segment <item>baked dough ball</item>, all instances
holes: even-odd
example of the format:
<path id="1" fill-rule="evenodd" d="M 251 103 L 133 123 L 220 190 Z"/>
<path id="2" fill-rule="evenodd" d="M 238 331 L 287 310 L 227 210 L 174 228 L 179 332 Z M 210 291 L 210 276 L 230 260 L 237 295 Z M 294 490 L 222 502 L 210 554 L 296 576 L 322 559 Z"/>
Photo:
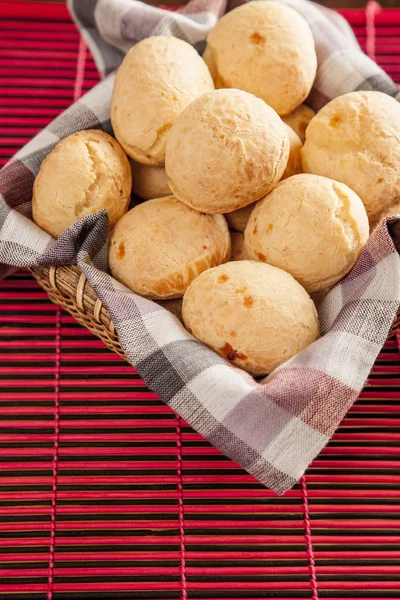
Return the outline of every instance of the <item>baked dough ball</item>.
<path id="1" fill-rule="evenodd" d="M 311 108 L 304 104 L 302 104 L 293 111 L 287 115 L 283 116 L 282 120 L 296 132 L 303 144 L 305 139 L 306 130 L 311 119 L 315 116 L 315 112 Z"/>
<path id="2" fill-rule="evenodd" d="M 285 271 L 269 265 L 245 260 L 226 264 L 206 271 L 193 281 L 186 292 L 183 301 L 183 319 L 186 327 L 195 337 L 212 348 L 235 365 L 256 376 L 265 375 L 316 340 L 318 336 L 318 317 L 314 304 L 305 290 Z"/>
<path id="3" fill-rule="evenodd" d="M 359 197 L 345 185 L 321 176 L 306 174 L 300 174 L 283 181 L 265 198 L 257 204 L 251 216 L 245 231 L 245 246 L 249 257 L 268 263 L 286 270 L 310 293 L 329 288 L 346 275 L 354 265 L 369 237 L 369 226 L 365 209 Z"/>
<path id="4" fill-rule="evenodd" d="M 174 122 L 184 109 L 188 105 L 197 97 L 213 89 L 214 85 L 207 66 L 194 48 L 180 39 L 170 36 L 156 36 L 142 40 L 129 51 L 118 70 L 116 76 L 111 104 L 111 120 L 116 137 L 130 157 L 144 164 L 153 165 L 163 165 L 165 158 L 165 147 L 168 134 Z"/>
<path id="5" fill-rule="evenodd" d="M 127 210 L 129 204 L 132 184 L 131 169 L 126 155 L 116 140 L 101 130 L 85 130 L 73 134 L 63 139 L 44 160 L 34 183 L 32 203 L 34 221 L 43 229 L 57 239 L 67 228 L 82 217 L 95 213 L 103 209 L 107 210 L 111 227 L 115 224 Z"/>
<path id="6" fill-rule="evenodd" d="M 245 229 L 251 213 L 255 205 L 255 202 L 242 208 L 226 214 L 225 215 L 229 228 L 234 230 L 243 233 Z"/>
<path id="7" fill-rule="evenodd" d="M 135 161 L 131 160 L 132 174 L 132 192 L 137 196 L 145 200 L 172 195 L 168 184 L 168 178 L 164 167 L 156 167 L 142 164 Z"/>
<path id="8" fill-rule="evenodd" d="M 109 266 L 114 277 L 138 294 L 155 299 L 166 299 L 182 297 L 188 285 L 203 271 L 230 259 L 230 237 L 226 222 L 222 215 L 211 216 L 199 213 L 189 208 L 172 196 L 145 201 L 131 210 L 117 223 L 111 233 L 109 252 Z"/>
<path id="9" fill-rule="evenodd" d="M 375 91 L 361 91 L 343 95 L 329 102 L 312 120 L 307 129 L 305 144 L 301 152 L 303 171 L 326 176 L 346 184 L 359 195 L 365 206 L 371 223 L 400 193 L 400 104 L 393 98 L 383 93 Z"/>
<path id="10" fill-rule="evenodd" d="M 258 1 L 245 4 L 229 12 L 220 19 L 208 35 L 206 48 L 203 57 L 209 68 L 217 88 L 239 88 L 251 93 L 262 99 L 281 115 L 286 115 L 302 103 L 309 94 L 316 75 L 317 61 L 313 36 L 307 22 L 294 10 L 278 2 Z"/>
<path id="11" fill-rule="evenodd" d="M 193 101 L 176 121 L 168 137 L 166 156 L 166 169 L 171 190 L 182 202 L 195 209 L 209 214 L 230 212 L 254 202 L 274 187 L 281 177 L 286 166 L 289 152 L 289 140 L 286 127 L 274 110 L 257 97 L 239 90 L 225 89 L 207 93 Z"/>
<path id="12" fill-rule="evenodd" d="M 281 179 L 285 179 L 294 175 L 302 172 L 301 159 L 301 149 L 303 145 L 299 137 L 291 127 L 286 126 L 288 132 L 290 143 L 290 148 L 288 161 L 284 172 Z"/>
<path id="13" fill-rule="evenodd" d="M 245 260 L 247 257 L 244 246 L 244 234 L 236 231 L 230 231 L 231 239 L 231 255 L 230 260 L 233 261 Z"/>

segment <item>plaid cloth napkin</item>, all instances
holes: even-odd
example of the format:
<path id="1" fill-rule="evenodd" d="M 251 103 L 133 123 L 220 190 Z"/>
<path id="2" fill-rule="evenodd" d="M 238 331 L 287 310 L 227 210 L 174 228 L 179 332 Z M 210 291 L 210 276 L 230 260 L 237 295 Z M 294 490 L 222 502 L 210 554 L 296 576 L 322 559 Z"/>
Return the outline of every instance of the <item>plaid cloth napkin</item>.
<path id="1" fill-rule="evenodd" d="M 20 267 L 77 264 L 109 310 L 126 354 L 153 391 L 204 437 L 269 488 L 281 493 L 293 486 L 336 429 L 340 421 L 357 397 L 386 338 L 400 302 L 400 220 L 394 217 L 387 219 L 372 236 L 352 272 L 328 294 L 319 311 L 323 337 L 260 382 L 230 364 L 194 339 L 169 312 L 158 305 L 131 292 L 106 273 L 107 259 L 108 218 L 105 211 L 80 220 L 55 241 L 30 221 L 32 185 L 42 161 L 60 139 L 82 128 L 100 128 L 111 133 L 109 113 L 113 76 L 109 76 L 53 122 L 17 154 L 0 172 L 0 262 Z M 139 40 L 150 35 L 167 34 L 178 36 L 201 49 L 208 30 L 225 11 L 240 4 L 240 0 L 228 5 L 226 0 L 193 0 L 178 12 L 169 12 L 131 0 L 69 0 L 69 7 L 103 74 L 107 74 L 119 64 L 124 53 Z M 284 0 L 309 21 L 315 38 L 319 64 L 317 76 L 309 101 L 315 110 L 337 95 L 356 90 L 380 90 L 396 97 L 398 89 L 391 79 L 360 51 L 347 25 L 338 15 L 304 0 Z"/>

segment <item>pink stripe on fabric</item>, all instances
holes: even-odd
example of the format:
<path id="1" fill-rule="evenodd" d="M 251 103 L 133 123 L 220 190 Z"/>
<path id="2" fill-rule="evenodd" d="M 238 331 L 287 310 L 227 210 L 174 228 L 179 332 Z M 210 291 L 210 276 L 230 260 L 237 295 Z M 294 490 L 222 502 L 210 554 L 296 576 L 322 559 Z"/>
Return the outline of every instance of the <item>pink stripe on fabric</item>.
<path id="1" fill-rule="evenodd" d="M 85 67 L 86 60 L 87 48 L 86 44 L 84 40 L 81 35 L 80 39 L 78 53 L 76 74 L 74 92 L 74 102 L 76 102 L 80 97 L 82 93 L 83 83 L 84 83 Z"/>
<path id="2" fill-rule="evenodd" d="M 304 516 L 305 538 L 307 550 L 307 554 L 309 566 L 310 580 L 313 600 L 319 600 L 318 589 L 316 575 L 316 568 L 313 547 L 311 531 L 308 497 L 306 480 L 305 475 L 300 479 L 302 496 Z"/>
<path id="3" fill-rule="evenodd" d="M 54 566 L 56 517 L 57 499 L 57 474 L 58 460 L 59 438 L 60 402 L 60 397 L 59 393 L 60 385 L 60 341 L 61 319 L 61 308 L 57 306 L 56 319 L 56 352 L 55 363 L 54 386 L 55 414 L 54 437 L 54 450 L 52 476 L 51 520 L 48 580 L 47 600 L 52 600 L 53 596 L 53 580 Z"/>
<path id="4" fill-rule="evenodd" d="M 181 600 L 187 600 L 186 564 L 185 532 L 184 525 L 184 512 L 183 495 L 182 472 L 182 449 L 181 426 L 181 420 L 179 416 L 176 417 L 176 436 L 177 458 L 177 477 L 179 522 L 180 542 L 180 554 L 181 596 Z"/>
<path id="5" fill-rule="evenodd" d="M 376 62 L 375 49 L 376 41 L 376 37 L 375 22 L 377 14 L 381 11 L 381 7 L 378 3 L 373 0 L 370 0 L 367 4 L 365 9 L 366 17 L 366 39 L 365 46 L 366 52 L 370 58 Z"/>

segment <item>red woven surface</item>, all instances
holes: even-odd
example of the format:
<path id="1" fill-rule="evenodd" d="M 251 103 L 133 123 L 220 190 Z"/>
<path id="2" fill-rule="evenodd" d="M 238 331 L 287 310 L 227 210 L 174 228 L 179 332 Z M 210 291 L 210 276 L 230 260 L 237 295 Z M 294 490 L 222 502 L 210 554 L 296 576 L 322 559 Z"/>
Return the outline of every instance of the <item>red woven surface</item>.
<path id="1" fill-rule="evenodd" d="M 386 343 L 361 397 L 298 487 L 278 499 L 203 440 L 147 390 L 139 376 L 86 330 L 52 304 L 28 274 L 20 272 L 0 284 L 0 599 L 159 599 L 233 599 L 290 598 L 383 599 L 400 597 L 400 357 L 395 342 Z M 0 164 L 99 78 L 63 6 L 0 2 Z M 368 49 L 396 80 L 400 80 L 400 10 L 384 10 L 369 22 Z M 366 46 L 366 20 L 365 11 L 345 11 L 362 45 Z"/>

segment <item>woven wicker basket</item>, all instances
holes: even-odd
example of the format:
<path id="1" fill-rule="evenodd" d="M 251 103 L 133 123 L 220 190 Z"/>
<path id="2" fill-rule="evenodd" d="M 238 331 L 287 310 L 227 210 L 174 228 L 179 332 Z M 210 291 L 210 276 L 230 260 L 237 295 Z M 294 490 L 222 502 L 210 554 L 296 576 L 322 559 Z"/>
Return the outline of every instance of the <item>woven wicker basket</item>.
<path id="1" fill-rule="evenodd" d="M 47 293 L 52 302 L 63 307 L 67 311 L 79 322 L 101 339 L 109 348 L 118 354 L 125 360 L 127 360 L 116 333 L 115 328 L 108 311 L 87 281 L 86 277 L 76 266 L 63 266 L 59 267 L 40 267 L 30 270 L 39 284 Z"/>
<path id="2" fill-rule="evenodd" d="M 67 310 L 74 318 L 97 336 L 112 350 L 118 354 L 125 360 L 128 360 L 119 341 L 114 325 L 107 309 L 98 298 L 95 292 L 88 282 L 84 274 L 75 266 L 63 267 L 43 267 L 31 269 L 33 275 L 39 284 L 48 294 L 51 301 Z M 388 340 L 395 335 L 396 329 L 400 327 L 400 310 L 394 321 L 388 336 Z"/>

